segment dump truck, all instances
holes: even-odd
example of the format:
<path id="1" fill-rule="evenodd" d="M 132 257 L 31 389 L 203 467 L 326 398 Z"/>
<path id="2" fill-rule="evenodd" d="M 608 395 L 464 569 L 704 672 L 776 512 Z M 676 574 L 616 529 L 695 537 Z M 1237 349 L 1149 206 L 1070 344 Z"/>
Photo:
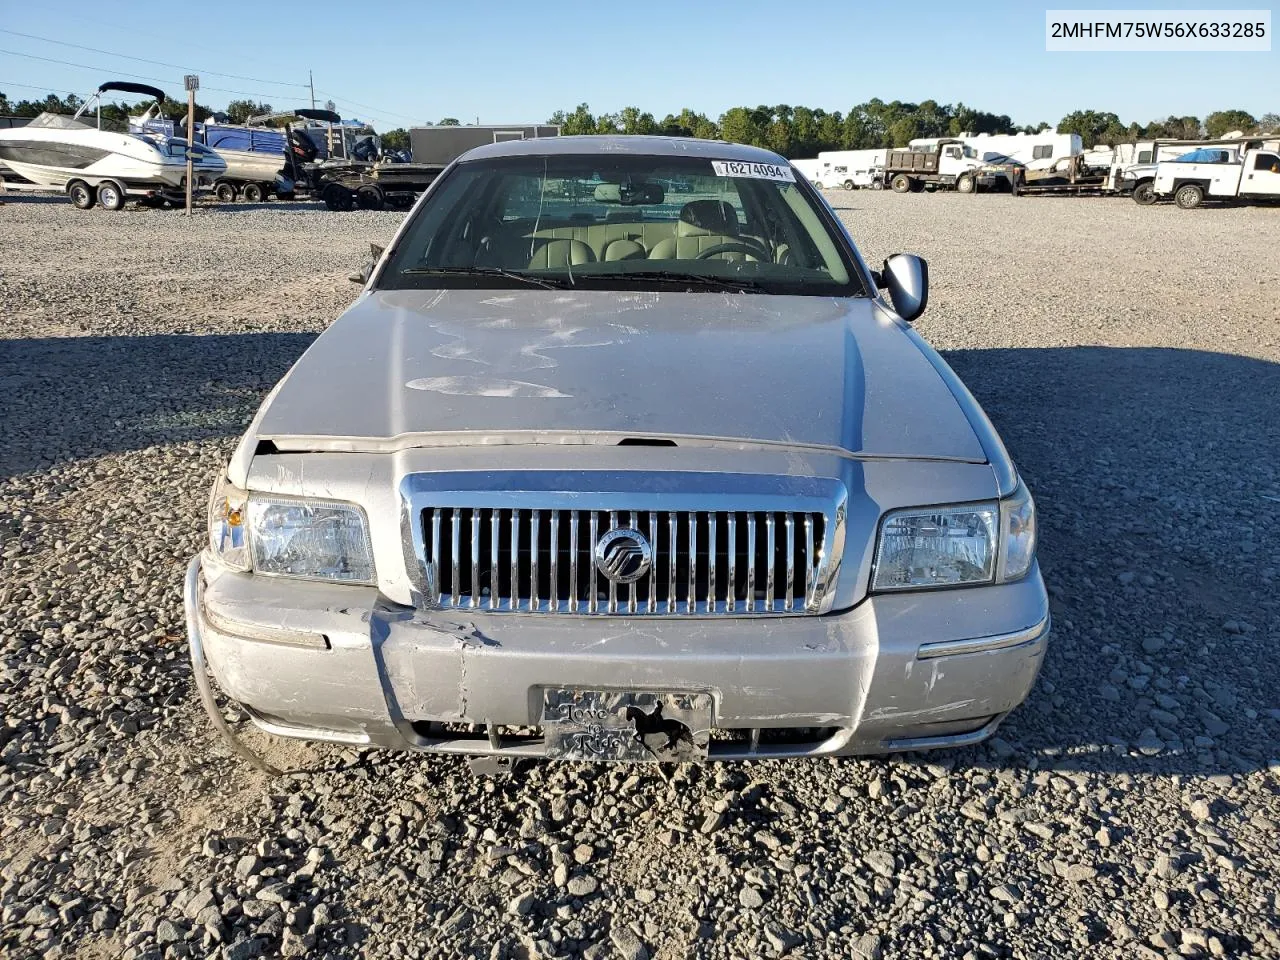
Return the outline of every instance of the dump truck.
<path id="1" fill-rule="evenodd" d="M 918 192 L 927 189 L 953 189 L 962 193 L 973 193 L 981 186 L 994 187 L 998 177 L 979 158 L 972 147 L 957 139 L 943 139 L 929 146 L 916 149 L 889 150 L 885 159 L 882 177 L 884 182 L 896 193 Z"/>

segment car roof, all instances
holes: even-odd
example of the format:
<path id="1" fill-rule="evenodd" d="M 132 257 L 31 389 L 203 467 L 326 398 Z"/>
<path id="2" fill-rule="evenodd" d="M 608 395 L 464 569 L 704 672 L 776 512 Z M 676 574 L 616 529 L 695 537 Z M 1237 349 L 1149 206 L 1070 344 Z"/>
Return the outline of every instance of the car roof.
<path id="1" fill-rule="evenodd" d="M 704 158 L 785 165 L 789 162 L 772 151 L 745 145 L 695 138 L 629 135 L 607 135 L 603 136 L 562 136 L 513 140 L 476 147 L 460 156 L 460 162 L 507 157 L 534 156 L 613 154 Z"/>

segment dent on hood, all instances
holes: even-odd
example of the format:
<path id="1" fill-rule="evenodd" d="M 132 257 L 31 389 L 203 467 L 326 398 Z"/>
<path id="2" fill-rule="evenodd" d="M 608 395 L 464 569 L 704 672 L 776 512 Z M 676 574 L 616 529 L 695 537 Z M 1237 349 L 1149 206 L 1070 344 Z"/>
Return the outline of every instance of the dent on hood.
<path id="1" fill-rule="evenodd" d="M 471 396 L 517 398 L 524 399 L 571 398 L 572 395 L 564 393 L 553 387 L 529 382 L 472 376 L 453 376 L 412 379 L 405 385 L 410 389 L 420 390 L 455 396 Z"/>

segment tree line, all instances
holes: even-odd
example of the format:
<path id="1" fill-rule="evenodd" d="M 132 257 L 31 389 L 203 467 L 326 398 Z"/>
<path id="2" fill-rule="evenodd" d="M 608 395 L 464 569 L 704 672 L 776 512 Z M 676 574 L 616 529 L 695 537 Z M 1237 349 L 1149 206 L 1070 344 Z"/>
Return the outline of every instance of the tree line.
<path id="1" fill-rule="evenodd" d="M 72 115 L 86 102 L 73 93 L 63 97 L 51 93 L 42 99 L 28 99 L 12 101 L 0 90 L 0 115 L 33 118 L 43 112 Z M 237 124 L 244 123 L 249 117 L 273 112 L 271 104 L 248 100 L 231 100 L 222 112 L 197 102 L 194 112 L 196 122 L 203 122 L 216 114 L 226 117 L 226 122 Z M 138 105 L 121 102 L 103 102 L 100 107 L 103 129 L 126 131 L 129 116 L 139 114 Z M 160 105 L 159 115 L 168 120 L 185 122 L 187 115 L 186 100 L 167 100 Z"/>
<path id="2" fill-rule="evenodd" d="M 717 139 L 763 147 L 791 158 L 811 157 L 826 150 L 903 147 L 915 138 L 952 136 L 964 133 L 1012 134 L 1020 132 L 1037 133 L 1050 128 L 1049 122 L 1019 127 L 1006 115 L 995 114 L 958 103 L 884 101 L 874 98 L 845 112 L 786 105 L 729 108 L 714 120 L 687 107 L 658 121 L 654 114 L 629 106 L 615 113 L 593 114 L 587 102 L 570 111 L 558 110 L 547 121 L 562 128 L 562 134 L 647 134 Z M 1115 112 L 1079 110 L 1065 115 L 1055 126 L 1060 133 L 1079 133 L 1086 148 L 1155 137 L 1184 139 L 1215 138 L 1235 129 L 1248 133 L 1280 133 L 1280 115 L 1272 111 L 1258 118 L 1243 110 L 1220 110 L 1203 117 L 1174 115 L 1147 123 L 1123 123 Z M 0 114 L 35 117 L 39 112 L 74 113 L 84 102 L 75 95 L 12 102 L 0 91 Z M 251 116 L 273 112 L 270 103 L 233 99 L 221 113 L 232 123 L 242 123 Z M 102 104 L 103 127 L 124 130 L 132 108 L 123 102 Z M 399 127 L 381 135 L 385 149 L 400 150 L 409 148 L 408 130 Z M 168 101 L 161 105 L 161 114 L 170 120 L 185 120 L 186 102 Z M 211 108 L 197 103 L 196 120 L 202 121 L 215 114 Z M 461 125 L 456 117 L 440 119 L 440 125 Z"/>
<path id="3" fill-rule="evenodd" d="M 652 134 L 717 139 L 763 147 L 791 158 L 810 157 L 827 150 L 904 147 L 915 138 L 954 136 L 962 133 L 987 134 L 1039 133 L 1052 127 L 1046 122 L 1028 126 L 1016 126 L 1008 116 L 990 113 L 959 103 L 953 105 L 927 100 L 918 104 L 874 98 L 845 112 L 786 105 L 730 108 L 715 121 L 688 108 L 657 121 L 654 115 L 630 106 L 616 113 L 593 114 L 585 102 L 572 111 L 557 111 L 548 122 L 562 126 L 562 134 Z M 1280 132 L 1280 115 L 1271 112 L 1258 119 L 1242 109 L 1212 112 L 1202 120 L 1194 116 L 1170 117 L 1145 124 L 1123 124 L 1115 113 L 1089 110 L 1069 113 L 1055 124 L 1059 133 L 1079 133 L 1086 148 L 1149 138 L 1217 138 L 1232 130 L 1254 133 Z"/>

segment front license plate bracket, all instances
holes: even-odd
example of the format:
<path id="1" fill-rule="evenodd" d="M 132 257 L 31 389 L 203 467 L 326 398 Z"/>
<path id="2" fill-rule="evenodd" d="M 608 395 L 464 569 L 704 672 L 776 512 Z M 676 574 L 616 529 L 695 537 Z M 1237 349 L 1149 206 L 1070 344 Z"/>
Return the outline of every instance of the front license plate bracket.
<path id="1" fill-rule="evenodd" d="M 601 691 L 549 688 L 543 692 L 542 726 L 547 757 L 552 759 L 636 762 L 698 762 L 706 759 L 711 727 L 713 698 L 708 692 L 678 692 L 672 693 Z"/>

